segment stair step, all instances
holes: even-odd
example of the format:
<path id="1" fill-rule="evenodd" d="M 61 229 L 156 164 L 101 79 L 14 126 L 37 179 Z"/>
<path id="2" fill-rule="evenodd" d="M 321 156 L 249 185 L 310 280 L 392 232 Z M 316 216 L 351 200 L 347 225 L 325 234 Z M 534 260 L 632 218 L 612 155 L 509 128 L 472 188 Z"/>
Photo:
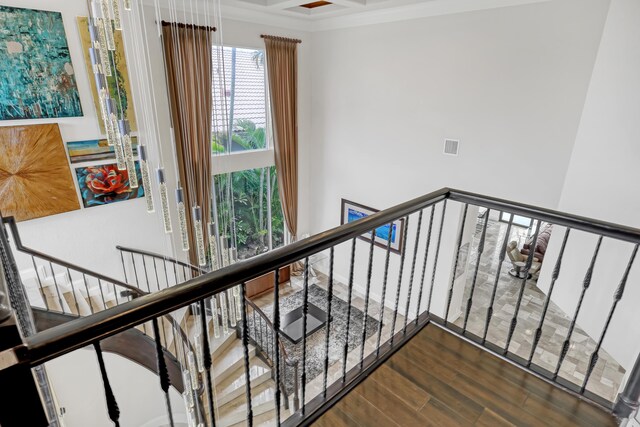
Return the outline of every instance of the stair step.
<path id="1" fill-rule="evenodd" d="M 235 330 L 231 330 L 228 334 L 224 335 L 222 332 L 219 338 L 215 338 L 211 332 L 211 339 L 210 344 L 212 356 L 214 358 L 221 357 L 228 348 L 233 344 L 235 340 L 238 340 Z M 211 321 L 210 323 L 210 331 L 212 331 Z"/>
<path id="2" fill-rule="evenodd" d="M 271 416 L 275 417 L 275 396 L 273 388 L 268 388 L 252 396 L 252 411 L 254 416 L 254 420 L 259 417 L 265 418 Z M 236 405 L 232 405 L 228 408 L 223 408 L 219 412 L 219 421 L 216 425 L 220 427 L 229 427 L 239 425 L 246 425 L 247 409 L 246 401 Z"/>
<path id="3" fill-rule="evenodd" d="M 238 369 L 224 381 L 218 383 L 216 387 L 217 403 L 220 407 L 229 403 L 240 397 L 244 397 L 246 390 L 246 376 L 244 366 Z M 266 387 L 271 379 L 271 371 L 266 364 L 256 357 L 250 360 L 250 374 L 252 393 L 258 393 Z"/>
<path id="4" fill-rule="evenodd" d="M 244 366 L 244 352 L 241 340 L 234 340 L 230 346 L 223 352 L 221 356 L 217 358 L 213 358 L 213 374 L 217 382 L 221 382 L 228 378 L 231 375 L 239 368 Z M 252 358 L 256 353 L 255 346 L 249 345 L 249 358 Z"/>

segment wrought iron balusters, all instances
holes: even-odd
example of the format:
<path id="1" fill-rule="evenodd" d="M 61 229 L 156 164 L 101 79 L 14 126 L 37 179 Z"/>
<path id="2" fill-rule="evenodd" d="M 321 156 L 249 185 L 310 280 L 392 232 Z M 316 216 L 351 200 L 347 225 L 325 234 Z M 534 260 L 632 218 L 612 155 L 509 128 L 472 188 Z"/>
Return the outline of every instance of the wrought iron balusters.
<path id="1" fill-rule="evenodd" d="M 367 273 L 367 281 L 365 295 L 365 303 L 363 315 L 362 342 L 361 344 L 360 359 L 359 365 L 361 370 L 363 366 L 366 337 L 366 333 L 369 303 L 371 283 L 373 260 L 374 246 L 376 235 L 376 229 L 372 230 L 372 234 L 370 246 L 368 266 Z M 391 239 L 391 236 L 388 237 Z"/>
<path id="2" fill-rule="evenodd" d="M 530 367 L 538 344 L 542 335 L 542 330 L 551 299 L 555 284 L 559 276 L 561 268 L 563 256 L 571 229 L 567 228 L 565 232 L 561 246 L 552 275 L 551 282 L 545 300 L 539 323 L 536 329 L 529 357 L 527 363 L 527 367 Z"/>
<path id="3" fill-rule="evenodd" d="M 416 305 L 416 315 L 415 324 L 417 327 L 421 313 L 419 308 L 422 306 L 422 302 L 426 269 L 428 261 L 429 250 L 431 239 L 432 229 L 435 209 L 435 205 L 431 207 L 429 223 L 427 233 L 427 238 L 425 246 L 424 259 L 421 275 L 420 285 L 418 297 Z"/>
<path id="4" fill-rule="evenodd" d="M 562 365 L 570 346 L 570 340 L 574 330 L 586 292 L 591 283 L 594 268 L 599 252 L 603 238 L 603 236 L 599 236 L 598 240 L 587 271 L 583 280 L 582 289 L 567 335 L 563 343 L 556 367 L 553 375 L 553 379 L 556 380 Z"/>
<path id="5" fill-rule="evenodd" d="M 423 214 L 423 210 L 420 210 L 419 214 L 415 241 L 413 258 L 411 266 L 409 285 L 406 301 L 405 310 L 405 316 L 403 330 L 403 334 L 405 334 L 408 322 L 410 305 L 412 294 L 414 277 L 420 241 L 420 236 L 422 224 Z M 418 314 L 415 316 L 418 317 Z"/>

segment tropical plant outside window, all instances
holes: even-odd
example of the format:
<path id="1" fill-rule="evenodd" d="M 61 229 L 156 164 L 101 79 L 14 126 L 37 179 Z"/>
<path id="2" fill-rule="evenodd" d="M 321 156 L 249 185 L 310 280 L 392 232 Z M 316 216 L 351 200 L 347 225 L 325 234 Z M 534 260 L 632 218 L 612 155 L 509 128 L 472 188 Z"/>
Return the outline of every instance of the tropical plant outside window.
<path id="1" fill-rule="evenodd" d="M 214 101 L 213 110 L 214 130 L 212 144 L 212 154 L 216 156 L 222 154 L 219 159 L 242 158 L 252 151 L 269 149 L 268 132 L 268 108 L 264 59 L 264 51 L 232 47 L 214 48 L 213 62 L 214 78 Z M 223 239 L 229 239 L 236 248 L 238 259 L 246 259 L 284 244 L 284 219 L 280 200 L 274 163 L 272 159 L 258 168 L 237 170 L 235 166 L 232 172 L 215 175 L 215 182 L 219 232 Z"/>

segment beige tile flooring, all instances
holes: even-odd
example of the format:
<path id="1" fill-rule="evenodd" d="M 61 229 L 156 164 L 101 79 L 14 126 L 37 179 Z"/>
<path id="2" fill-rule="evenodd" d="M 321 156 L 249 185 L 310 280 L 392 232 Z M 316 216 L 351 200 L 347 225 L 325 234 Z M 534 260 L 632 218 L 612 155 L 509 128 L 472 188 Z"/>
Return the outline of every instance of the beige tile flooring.
<path id="1" fill-rule="evenodd" d="M 507 228 L 507 224 L 489 219 L 484 250 L 482 255 L 473 298 L 474 304 L 470 312 L 467 330 L 481 337 L 485 329 L 486 311 L 489 304 L 499 262 L 501 247 Z M 513 317 L 522 280 L 507 274 L 512 267 L 508 257 L 502 265 L 494 307 L 494 312 L 487 336 L 488 341 L 501 347 L 505 346 L 511 321 Z M 530 278 L 526 283 L 515 331 L 510 344 L 509 351 L 525 359 L 529 358 L 535 332 L 539 323 L 546 295 L 536 285 L 536 280 Z M 563 343 L 569 331 L 571 318 L 551 301 L 544 322 L 542 335 L 534 355 L 532 362 L 554 373 Z M 576 384 L 582 385 L 591 355 L 596 345 L 596 341 L 577 325 L 571 336 L 569 349 L 558 375 Z M 602 349 L 597 363 L 587 385 L 588 390 L 610 401 L 614 401 L 625 372 L 614 359 Z M 473 272 L 477 261 L 477 248 L 481 231 L 480 225 L 476 232 L 467 261 L 467 271 Z M 473 274 L 468 274 L 461 310 L 465 312 L 468 297 L 473 280 Z M 513 227 L 508 241 L 517 240 L 517 235 L 522 234 L 522 227 Z M 459 326 L 463 325 L 463 315 L 453 322 Z"/>

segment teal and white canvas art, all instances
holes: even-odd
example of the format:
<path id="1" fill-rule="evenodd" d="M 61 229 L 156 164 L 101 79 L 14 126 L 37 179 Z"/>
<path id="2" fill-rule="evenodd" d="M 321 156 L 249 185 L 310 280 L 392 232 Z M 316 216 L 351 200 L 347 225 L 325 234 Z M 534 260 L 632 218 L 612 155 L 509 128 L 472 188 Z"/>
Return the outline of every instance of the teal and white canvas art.
<path id="1" fill-rule="evenodd" d="M 66 37 L 61 13 L 56 12 L 0 6 L 0 90 L 0 120 L 6 120 L 75 117 L 82 116 L 82 109 Z"/>

